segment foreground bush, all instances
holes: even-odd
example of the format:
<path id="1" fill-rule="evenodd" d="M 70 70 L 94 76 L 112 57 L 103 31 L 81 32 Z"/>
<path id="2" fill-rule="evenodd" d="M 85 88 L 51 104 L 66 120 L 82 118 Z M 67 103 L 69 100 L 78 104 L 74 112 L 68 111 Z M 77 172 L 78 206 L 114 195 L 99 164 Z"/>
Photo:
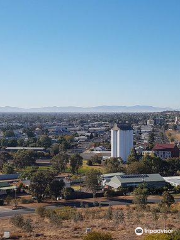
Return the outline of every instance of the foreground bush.
<path id="1" fill-rule="evenodd" d="M 112 234 L 100 232 L 91 232 L 87 234 L 83 239 L 84 240 L 111 240 L 113 239 L 111 235 Z"/>
<path id="2" fill-rule="evenodd" d="M 171 234 L 157 234 L 149 235 L 144 238 L 144 240 L 180 240 L 180 231 L 176 231 Z"/>
<path id="3" fill-rule="evenodd" d="M 34 203 L 34 200 L 32 199 L 28 199 L 22 198 L 21 201 L 22 204 L 25 204 Z"/>
<path id="4" fill-rule="evenodd" d="M 11 218 L 11 223 L 15 226 L 27 232 L 32 232 L 33 228 L 32 229 L 31 221 L 30 219 L 24 220 L 23 216 L 21 215 L 15 215 L 15 216 Z"/>
<path id="5" fill-rule="evenodd" d="M 50 222 L 54 225 L 52 226 L 60 227 L 62 223 L 61 215 L 60 217 L 55 211 L 51 211 L 51 212 L 48 218 L 49 218 Z"/>
<path id="6" fill-rule="evenodd" d="M 35 213 L 37 214 L 42 218 L 44 218 L 46 215 L 46 209 L 43 207 L 38 207 L 37 209 L 36 207 Z"/>

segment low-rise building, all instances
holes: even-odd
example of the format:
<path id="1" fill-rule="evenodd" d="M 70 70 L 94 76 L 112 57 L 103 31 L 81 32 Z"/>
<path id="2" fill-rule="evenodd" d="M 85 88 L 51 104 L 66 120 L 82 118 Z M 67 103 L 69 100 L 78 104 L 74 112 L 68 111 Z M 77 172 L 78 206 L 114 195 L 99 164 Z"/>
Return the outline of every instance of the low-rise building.
<path id="1" fill-rule="evenodd" d="M 179 149 L 176 144 L 156 144 L 154 148 L 153 147 L 153 151 L 156 155 L 157 156 L 164 160 L 170 158 L 178 158 L 179 156 Z"/>
<path id="2" fill-rule="evenodd" d="M 176 186 L 180 186 L 180 176 L 173 176 L 169 177 L 164 177 L 164 180 L 173 186 L 178 187 Z"/>
<path id="3" fill-rule="evenodd" d="M 166 184 L 166 183 L 163 177 L 159 174 L 142 174 L 130 175 L 120 174 L 114 176 L 108 181 L 106 181 L 105 185 L 108 186 L 108 187 L 116 190 L 117 189 L 120 187 L 125 188 L 133 187 L 133 188 L 137 187 L 141 184 L 146 183 L 148 187 L 155 188 L 160 188 L 165 186 Z"/>

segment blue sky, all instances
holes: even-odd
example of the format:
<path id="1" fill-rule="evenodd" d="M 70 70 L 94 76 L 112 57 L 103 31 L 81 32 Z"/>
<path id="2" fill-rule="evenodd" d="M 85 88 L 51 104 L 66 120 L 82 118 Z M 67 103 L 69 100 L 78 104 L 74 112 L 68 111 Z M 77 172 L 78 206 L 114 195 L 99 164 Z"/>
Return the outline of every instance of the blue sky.
<path id="1" fill-rule="evenodd" d="M 180 0 L 174 0 L 57 0 L 32 0 L 28 1 L 20 0 L 0 0 L 0 106 L 36 107 L 49 106 L 86 106 L 109 105 L 151 105 L 165 107 L 179 108 L 180 98 Z"/>

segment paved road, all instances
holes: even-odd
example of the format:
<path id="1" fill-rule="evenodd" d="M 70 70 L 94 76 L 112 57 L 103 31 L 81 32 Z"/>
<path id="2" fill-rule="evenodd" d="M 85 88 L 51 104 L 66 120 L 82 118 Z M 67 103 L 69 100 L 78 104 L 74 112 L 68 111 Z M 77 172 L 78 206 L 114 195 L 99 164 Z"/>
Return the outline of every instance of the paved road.
<path id="1" fill-rule="evenodd" d="M 21 215 L 26 214 L 30 214 L 35 212 L 35 209 L 31 208 L 27 208 L 16 210 L 12 210 L 4 207 L 0 207 L 0 219 L 4 218 L 11 217 L 17 214 L 23 214 Z"/>
<path id="2" fill-rule="evenodd" d="M 5 218 L 11 217 L 17 214 L 30 214 L 35 213 L 35 209 L 33 208 L 27 208 L 16 210 L 12 210 L 5 207 L 0 207 L 0 219 Z M 82 203 L 83 203 L 83 207 L 87 207 L 86 206 L 88 203 L 88 207 L 94 207 L 94 204 L 91 202 L 89 202 L 84 199 L 82 200 L 71 201 L 63 202 L 58 202 L 57 204 L 45 207 L 48 209 L 53 209 L 66 206 L 75 207 L 80 208 L 78 207 L 82 207 Z M 132 204 L 132 200 L 122 199 L 116 198 L 112 198 L 110 199 L 105 201 L 101 201 L 101 205 L 102 207 L 109 206 L 124 205 L 128 205 Z M 149 197 L 148 200 L 149 203 L 159 203 L 160 201 L 161 200 L 157 197 Z M 180 197 L 179 197 L 175 199 L 176 202 L 180 202 Z"/>

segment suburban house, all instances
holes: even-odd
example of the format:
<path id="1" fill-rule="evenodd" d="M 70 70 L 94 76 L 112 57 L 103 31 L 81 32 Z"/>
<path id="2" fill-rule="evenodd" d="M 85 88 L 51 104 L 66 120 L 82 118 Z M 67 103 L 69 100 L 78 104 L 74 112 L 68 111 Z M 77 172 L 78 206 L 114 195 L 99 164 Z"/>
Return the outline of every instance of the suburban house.
<path id="1" fill-rule="evenodd" d="M 120 175 L 116 175 L 109 179 L 105 183 L 105 187 L 108 188 L 117 189 L 120 187 L 125 188 L 134 187 L 132 188 L 137 187 L 141 184 L 146 183 L 148 187 L 155 188 L 160 188 L 165 186 L 166 184 L 166 183 L 163 177 L 162 178 L 160 174 L 140 174 L 132 175 L 118 174 Z"/>
<path id="2" fill-rule="evenodd" d="M 179 156 L 179 149 L 176 144 L 156 144 L 153 149 L 153 152 L 159 157 L 164 160 L 170 158 L 178 158 Z"/>

